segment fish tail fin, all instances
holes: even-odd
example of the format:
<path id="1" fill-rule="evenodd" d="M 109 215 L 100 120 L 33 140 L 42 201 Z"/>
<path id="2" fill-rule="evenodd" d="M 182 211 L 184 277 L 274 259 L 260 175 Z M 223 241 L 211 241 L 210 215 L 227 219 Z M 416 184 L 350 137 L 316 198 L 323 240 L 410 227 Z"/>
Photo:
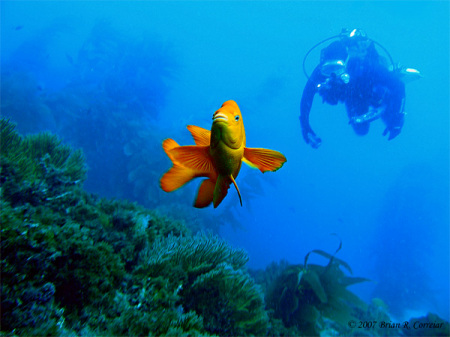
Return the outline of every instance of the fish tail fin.
<path id="1" fill-rule="evenodd" d="M 162 146 L 165 152 L 169 158 L 173 161 L 174 161 L 174 159 L 172 155 L 170 154 L 170 150 L 175 149 L 173 148 L 179 147 L 179 144 L 174 140 L 169 138 L 164 140 Z"/>
<path id="2" fill-rule="evenodd" d="M 166 192 L 171 192 L 181 187 L 188 182 L 196 177 L 194 172 L 179 165 L 174 163 L 172 168 L 163 175 L 160 180 L 160 185 L 162 189 Z"/>
<path id="3" fill-rule="evenodd" d="M 239 197 L 241 208 L 242 206 L 242 200 L 241 196 L 240 191 L 235 181 L 235 180 L 231 174 L 230 177 L 230 178 L 236 189 Z"/>
<path id="4" fill-rule="evenodd" d="M 203 180 L 200 186 L 198 191 L 196 200 L 194 204 L 194 207 L 199 208 L 203 208 L 208 206 L 213 200 L 213 195 L 215 187 L 215 183 L 210 179 L 206 179 L 204 180 Z"/>
<path id="5" fill-rule="evenodd" d="M 179 147 L 178 143 L 171 139 L 167 139 L 163 141 L 163 148 L 166 153 L 173 163 L 172 168 L 164 174 L 160 180 L 160 185 L 162 189 L 166 192 L 171 192 L 179 188 L 194 178 L 195 178 L 195 172 L 189 169 L 182 166 L 178 163 L 170 152 L 173 148 Z"/>

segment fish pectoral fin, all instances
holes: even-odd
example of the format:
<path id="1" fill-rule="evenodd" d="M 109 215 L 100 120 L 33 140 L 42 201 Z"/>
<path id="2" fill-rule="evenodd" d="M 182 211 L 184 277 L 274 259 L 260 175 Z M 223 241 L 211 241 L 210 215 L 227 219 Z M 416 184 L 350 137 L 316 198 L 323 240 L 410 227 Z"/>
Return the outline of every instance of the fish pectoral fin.
<path id="1" fill-rule="evenodd" d="M 254 164 L 248 160 L 244 157 L 242 158 L 242 162 L 243 162 L 250 167 L 256 169 L 258 169 L 258 167 Z"/>
<path id="2" fill-rule="evenodd" d="M 213 163 L 210 155 L 209 154 L 209 146 L 179 146 L 181 147 L 176 147 L 169 151 L 169 157 L 172 156 L 174 161 L 178 163 L 182 166 L 194 170 L 198 174 L 209 174 L 215 171 Z"/>
<path id="3" fill-rule="evenodd" d="M 251 167 L 257 168 L 263 173 L 267 171 L 275 171 L 282 167 L 286 160 L 284 155 L 277 151 L 267 149 L 259 148 L 244 148 L 244 156 L 243 160 L 247 165 L 247 161 L 251 163 Z"/>
<path id="4" fill-rule="evenodd" d="M 199 208 L 203 208 L 208 206 L 213 200 L 213 195 L 215 187 L 215 184 L 213 180 L 209 179 L 204 179 L 206 180 L 203 180 L 200 186 L 198 191 L 196 200 L 194 204 L 194 207 Z"/>
<path id="5" fill-rule="evenodd" d="M 211 131 L 194 125 L 188 125 L 187 128 L 190 132 L 197 146 L 208 146 L 210 145 L 210 141 Z"/>
<path id="6" fill-rule="evenodd" d="M 181 187 L 188 182 L 194 178 L 195 178 L 195 172 L 192 170 L 181 166 L 174 162 L 174 164 L 172 168 L 164 174 L 160 180 L 160 185 L 162 189 L 166 192 L 171 192 Z"/>

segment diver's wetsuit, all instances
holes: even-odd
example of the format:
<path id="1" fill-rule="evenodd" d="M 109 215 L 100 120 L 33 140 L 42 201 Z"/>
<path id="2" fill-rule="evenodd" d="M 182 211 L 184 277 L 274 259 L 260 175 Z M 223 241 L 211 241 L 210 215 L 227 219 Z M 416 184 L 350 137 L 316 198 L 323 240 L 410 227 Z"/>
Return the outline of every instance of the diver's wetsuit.
<path id="1" fill-rule="evenodd" d="M 397 72 L 391 71 L 382 62 L 383 58 L 377 53 L 373 41 L 364 40 L 365 47 L 361 48 L 359 43 L 356 52 L 354 46 L 349 45 L 346 40 L 341 39 L 332 43 L 322 51 L 321 62 L 314 70 L 307 82 L 302 95 L 300 120 L 303 138 L 314 148 L 320 147 L 321 139 L 316 136 L 309 123 L 309 115 L 315 94 L 319 93 L 325 102 L 334 105 L 340 102 L 344 102 L 346 106 L 349 122 L 357 134 L 363 135 L 368 132 L 370 122 L 380 117 L 387 124 L 383 135 L 389 134 L 388 140 L 395 138 L 399 134 L 404 121 L 404 111 L 405 87 Z M 342 68 L 338 72 L 324 73 L 323 68 L 327 66 L 330 60 L 337 64 L 342 64 Z"/>

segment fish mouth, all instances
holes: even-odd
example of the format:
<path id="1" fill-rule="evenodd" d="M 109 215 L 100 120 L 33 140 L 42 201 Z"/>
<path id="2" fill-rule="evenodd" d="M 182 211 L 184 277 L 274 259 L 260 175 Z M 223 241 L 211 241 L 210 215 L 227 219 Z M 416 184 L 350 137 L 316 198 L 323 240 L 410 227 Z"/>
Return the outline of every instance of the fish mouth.
<path id="1" fill-rule="evenodd" d="M 222 113 L 218 113 L 214 114 L 213 118 L 213 122 L 223 121 L 227 122 L 228 120 L 228 119 L 226 115 Z"/>

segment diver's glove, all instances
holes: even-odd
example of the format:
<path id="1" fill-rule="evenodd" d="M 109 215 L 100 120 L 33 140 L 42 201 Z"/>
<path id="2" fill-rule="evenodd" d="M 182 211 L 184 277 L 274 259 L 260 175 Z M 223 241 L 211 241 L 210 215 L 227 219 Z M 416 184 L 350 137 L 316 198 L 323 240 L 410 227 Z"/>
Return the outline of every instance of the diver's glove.
<path id="1" fill-rule="evenodd" d="M 383 133 L 383 136 L 387 135 L 389 132 L 388 140 L 392 140 L 393 139 L 399 135 L 401 131 L 401 127 L 399 126 L 387 126 Z"/>
<path id="2" fill-rule="evenodd" d="M 307 128 L 309 129 L 303 129 L 302 131 L 303 137 L 306 143 L 309 144 L 314 148 L 318 148 L 321 144 L 322 140 L 318 137 L 316 135 L 312 130 L 313 129 Z"/>

